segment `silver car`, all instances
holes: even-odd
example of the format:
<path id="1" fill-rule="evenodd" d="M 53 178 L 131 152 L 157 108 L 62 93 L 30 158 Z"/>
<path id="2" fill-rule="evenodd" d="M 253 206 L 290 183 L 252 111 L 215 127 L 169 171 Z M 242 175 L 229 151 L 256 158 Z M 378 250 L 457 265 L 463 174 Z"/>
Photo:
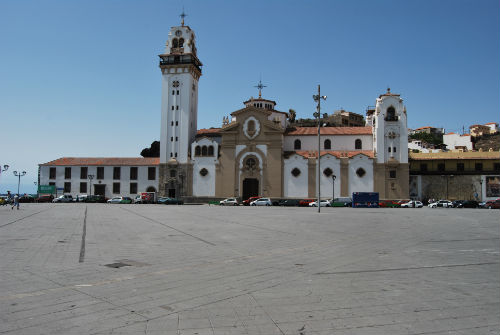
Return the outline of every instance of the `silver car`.
<path id="1" fill-rule="evenodd" d="M 237 206 L 239 205 L 237 199 L 235 198 L 228 198 L 219 202 L 219 205 L 224 206 Z"/>
<path id="2" fill-rule="evenodd" d="M 251 206 L 272 206 L 272 201 L 268 198 L 260 198 L 250 203 Z"/>
<path id="3" fill-rule="evenodd" d="M 73 199 L 71 195 L 62 195 L 52 200 L 53 203 L 68 203 L 73 201 Z"/>

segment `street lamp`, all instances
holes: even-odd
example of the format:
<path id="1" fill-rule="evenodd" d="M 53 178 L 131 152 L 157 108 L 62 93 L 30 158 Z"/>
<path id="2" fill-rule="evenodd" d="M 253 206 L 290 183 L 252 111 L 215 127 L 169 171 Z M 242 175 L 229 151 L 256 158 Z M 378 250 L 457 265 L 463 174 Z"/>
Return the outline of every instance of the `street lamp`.
<path id="1" fill-rule="evenodd" d="M 8 170 L 9 166 L 10 165 L 5 164 L 2 169 L 0 166 L 0 172 L 3 172 Z"/>
<path id="2" fill-rule="evenodd" d="M 20 179 L 21 177 L 26 175 L 26 171 L 23 171 L 18 173 L 18 171 L 13 171 L 14 176 L 18 177 L 18 187 L 17 194 L 19 195 Z"/>
<path id="3" fill-rule="evenodd" d="M 318 122 L 318 146 L 317 167 L 317 196 L 318 214 L 320 211 L 320 180 L 320 148 L 321 150 L 320 134 L 321 120 L 320 105 L 321 99 L 326 100 L 328 96 L 321 96 L 320 89 L 320 85 L 318 85 L 318 93 L 317 95 L 313 95 L 313 99 L 317 102 L 317 111 L 313 115 L 317 118 Z"/>
<path id="4" fill-rule="evenodd" d="M 34 183 L 35 187 L 36 187 L 38 183 L 35 181 Z M 37 197 L 38 195 L 38 187 L 37 189 Z"/>
<path id="5" fill-rule="evenodd" d="M 332 203 L 336 202 L 334 201 L 335 197 L 334 198 L 335 193 L 334 195 L 335 189 L 335 185 L 336 175 L 332 175 L 332 182 L 333 186 L 332 191 Z"/>
<path id="6" fill-rule="evenodd" d="M 93 178 L 94 180 L 94 175 L 92 174 L 88 174 L 89 184 L 89 193 L 90 197 L 92 194 L 91 189 L 92 183 Z"/>

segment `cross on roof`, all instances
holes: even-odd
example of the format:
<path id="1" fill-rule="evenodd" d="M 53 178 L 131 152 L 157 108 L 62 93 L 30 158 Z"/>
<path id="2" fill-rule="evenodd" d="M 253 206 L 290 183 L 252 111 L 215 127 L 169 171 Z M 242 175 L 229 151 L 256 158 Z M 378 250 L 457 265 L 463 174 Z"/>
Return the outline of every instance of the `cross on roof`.
<path id="1" fill-rule="evenodd" d="M 180 16 L 182 20 L 181 21 L 181 25 L 184 26 L 184 19 L 187 15 L 186 13 L 185 15 L 184 9 L 183 7 L 183 10 L 181 14 L 178 16 Z"/>
<path id="2" fill-rule="evenodd" d="M 259 98 L 261 98 L 261 92 L 264 87 L 268 87 L 262 84 L 261 80 L 260 79 L 258 85 L 254 86 L 255 87 L 259 89 Z"/>

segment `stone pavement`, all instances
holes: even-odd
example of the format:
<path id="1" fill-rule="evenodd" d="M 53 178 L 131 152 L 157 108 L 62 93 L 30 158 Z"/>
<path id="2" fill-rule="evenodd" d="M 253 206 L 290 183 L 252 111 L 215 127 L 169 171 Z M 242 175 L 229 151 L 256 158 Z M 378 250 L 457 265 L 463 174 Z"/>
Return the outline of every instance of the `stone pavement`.
<path id="1" fill-rule="evenodd" d="M 323 208 L 320 214 L 312 208 L 185 206 L 82 204 L 22 204 L 19 211 L 0 206 L 0 334 L 174 334 L 178 335 L 287 334 L 299 335 L 328 334 L 500 334 L 500 318 L 499 211 L 466 209 L 373 209 Z"/>

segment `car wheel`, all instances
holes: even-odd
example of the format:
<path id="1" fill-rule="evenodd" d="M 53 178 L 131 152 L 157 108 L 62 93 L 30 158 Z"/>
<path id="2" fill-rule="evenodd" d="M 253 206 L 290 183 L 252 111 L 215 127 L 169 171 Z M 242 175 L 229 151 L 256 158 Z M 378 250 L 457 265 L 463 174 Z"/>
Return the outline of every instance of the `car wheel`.
<path id="1" fill-rule="evenodd" d="M 488 209 L 492 209 L 492 206 L 488 206 Z"/>
<path id="2" fill-rule="evenodd" d="M 225 204 L 221 203 L 218 205 L 222 206 Z"/>
<path id="3" fill-rule="evenodd" d="M 266 204 L 266 206 L 271 206 L 268 204 Z"/>

